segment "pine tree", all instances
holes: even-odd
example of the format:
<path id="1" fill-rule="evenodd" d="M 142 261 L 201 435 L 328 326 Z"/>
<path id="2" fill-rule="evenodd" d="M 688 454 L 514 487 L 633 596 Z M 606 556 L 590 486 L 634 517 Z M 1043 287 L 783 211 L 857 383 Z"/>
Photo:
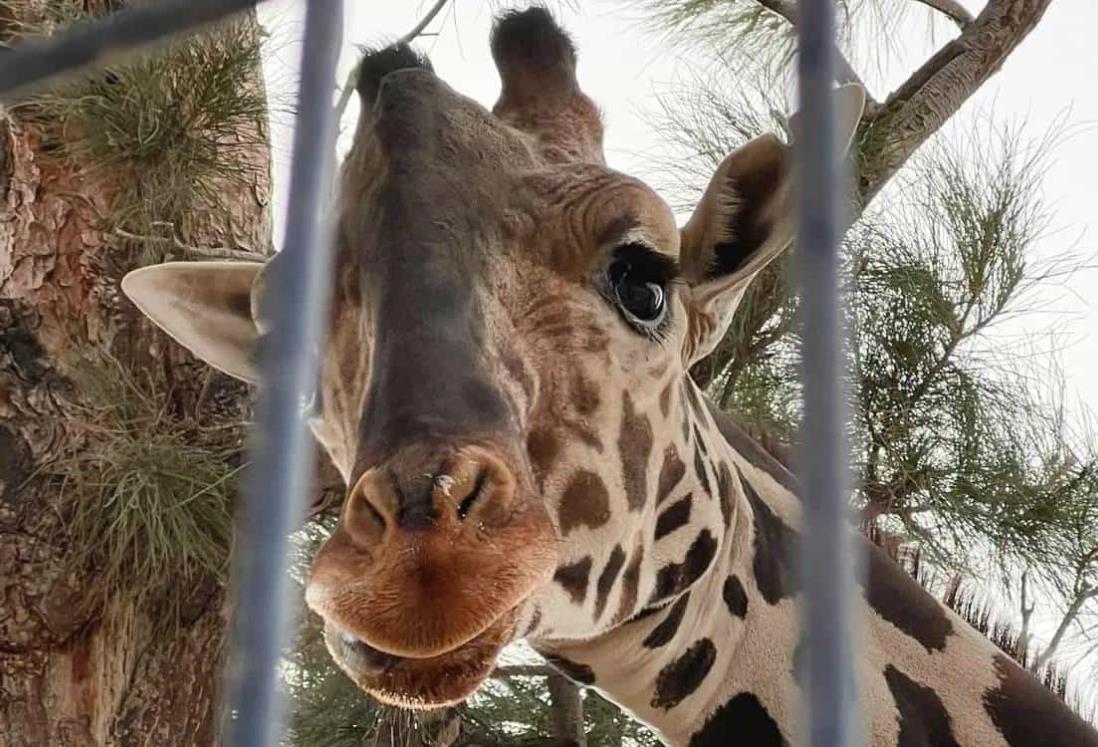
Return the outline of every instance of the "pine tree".
<path id="1" fill-rule="evenodd" d="M 119 294 L 118 281 L 132 267 L 169 258 L 260 257 L 269 253 L 267 103 L 259 70 L 259 28 L 248 18 L 189 41 L 175 41 L 137 60 L 61 82 L 0 113 L 0 567 L 5 599 L 0 617 L 0 742 L 6 745 L 215 744 L 225 628 L 225 577 L 232 535 L 232 514 L 248 404 L 246 388 L 199 363 L 147 323 Z M 11 46 L 123 5 L 117 2 L 3 0 L 0 4 L 0 40 Z"/>

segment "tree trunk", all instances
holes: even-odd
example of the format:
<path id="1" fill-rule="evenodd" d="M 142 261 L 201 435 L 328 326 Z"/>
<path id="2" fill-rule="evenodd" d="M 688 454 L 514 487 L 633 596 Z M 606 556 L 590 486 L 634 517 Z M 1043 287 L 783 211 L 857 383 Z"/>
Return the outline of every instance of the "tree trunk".
<path id="1" fill-rule="evenodd" d="M 247 389 L 197 362 L 142 319 L 118 291 L 119 278 L 136 265 L 141 247 L 118 238 L 119 182 L 84 174 L 79 164 L 49 154 L 42 123 L 18 110 L 0 113 L 0 597 L 0 745 L 211 745 L 217 740 L 221 655 L 226 628 L 224 579 L 211 572 L 196 573 L 186 588 L 160 589 L 157 596 L 138 599 L 105 586 L 100 566 L 81 562 L 68 533 L 63 491 L 69 484 L 58 481 L 56 466 L 80 458 L 98 436 L 86 423 L 90 394 L 83 383 L 88 351 L 106 353 L 166 393 L 161 423 L 184 419 L 202 429 L 236 428 L 247 418 Z M 244 149 L 255 170 L 223 180 L 216 205 L 176 228 L 176 236 L 191 247 L 229 247 L 261 253 L 269 252 L 269 164 L 264 123 L 254 119 L 255 126 L 224 147 Z M 243 85 L 261 86 L 258 68 Z M 165 608 L 173 610 L 170 626 L 161 620 Z"/>
<path id="2" fill-rule="evenodd" d="M 583 703 L 579 687 L 560 674 L 552 672 L 547 679 L 551 705 L 550 724 L 554 747 L 587 747 L 584 718 Z"/>

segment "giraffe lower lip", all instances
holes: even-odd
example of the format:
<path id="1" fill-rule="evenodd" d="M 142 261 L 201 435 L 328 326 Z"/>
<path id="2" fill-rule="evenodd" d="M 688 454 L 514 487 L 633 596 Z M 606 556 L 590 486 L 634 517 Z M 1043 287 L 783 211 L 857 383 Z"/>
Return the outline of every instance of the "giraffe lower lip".
<path id="1" fill-rule="evenodd" d="M 401 662 L 404 657 L 388 654 L 377 649 L 346 631 L 338 630 L 337 637 L 345 656 L 351 657 L 355 660 L 356 668 L 362 671 L 372 673 L 381 673 Z"/>
<path id="2" fill-rule="evenodd" d="M 382 702 L 407 708 L 435 708 L 460 702 L 469 696 L 491 672 L 500 651 L 509 640 L 514 629 L 516 610 L 512 609 L 475 638 L 447 652 L 432 657 L 416 658 L 388 654 L 363 641 L 352 633 L 331 624 L 326 625 L 324 636 L 335 661 L 365 691 Z"/>

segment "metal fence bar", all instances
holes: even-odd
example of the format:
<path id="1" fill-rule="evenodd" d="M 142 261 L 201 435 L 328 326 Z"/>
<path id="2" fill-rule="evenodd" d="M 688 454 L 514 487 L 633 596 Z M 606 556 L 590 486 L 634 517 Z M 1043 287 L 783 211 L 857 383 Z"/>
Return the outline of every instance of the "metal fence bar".
<path id="1" fill-rule="evenodd" d="M 864 741 L 857 700 L 854 638 L 855 544 L 849 518 L 842 323 L 839 314 L 838 244 L 841 232 L 838 197 L 841 191 L 836 114 L 832 93 L 834 70 L 834 0 L 800 0 L 798 72 L 802 131 L 797 134 L 799 181 L 799 247 L 796 266 L 802 293 L 804 418 L 802 436 L 801 477 L 804 493 L 804 533 L 801 547 L 805 605 L 802 617 L 806 672 L 809 744 L 815 747 L 851 747 Z"/>
<path id="2" fill-rule="evenodd" d="M 39 84 L 50 78 L 93 65 L 101 65 L 125 53 L 132 53 L 150 44 L 218 21 L 256 5 L 257 0 L 180 0 L 128 9 L 111 14 L 101 20 L 82 24 L 46 40 L 26 43 L 0 57 L 0 101 L 10 101 L 17 91 Z"/>
<path id="3" fill-rule="evenodd" d="M 342 38 L 343 0 L 307 0 L 284 247 L 272 269 L 268 292 L 277 301 L 272 304 L 272 329 L 261 348 L 262 387 L 253 437 L 240 561 L 238 565 L 230 742 L 237 747 L 272 747 L 279 742 L 282 720 L 277 668 L 288 631 L 288 533 L 299 524 L 312 477 L 314 452 L 304 419 L 304 404 L 311 399 L 317 376 L 317 351 L 322 347 L 329 292 L 332 250 L 324 208 L 330 198 L 336 125 L 333 104 L 336 69 Z"/>

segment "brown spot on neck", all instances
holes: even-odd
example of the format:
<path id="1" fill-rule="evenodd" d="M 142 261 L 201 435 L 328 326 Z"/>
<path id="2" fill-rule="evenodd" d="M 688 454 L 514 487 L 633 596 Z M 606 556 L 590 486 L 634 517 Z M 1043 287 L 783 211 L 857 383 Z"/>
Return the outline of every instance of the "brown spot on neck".
<path id="1" fill-rule="evenodd" d="M 588 470 L 580 469 L 572 477 L 562 495 L 559 513 L 560 531 L 566 536 L 577 527 L 597 528 L 605 524 L 610 518 L 609 494 L 604 482 L 599 475 Z"/>
<path id="2" fill-rule="evenodd" d="M 932 688 L 921 685 L 904 674 L 890 663 L 884 670 L 884 677 L 899 714 L 899 732 L 898 745 L 923 745 L 939 747 L 961 747 L 953 735 L 951 720 L 939 696 Z"/>
<path id="3" fill-rule="evenodd" d="M 737 744 L 754 747 L 788 747 L 789 743 L 784 737 L 776 722 L 754 693 L 742 691 L 723 704 L 712 713 L 700 730 L 693 734 L 688 747 L 727 747 L 730 743 L 728 738 L 731 733 L 737 736 Z"/>
<path id="4" fill-rule="evenodd" d="M 953 633 L 953 625 L 943 606 L 927 592 L 881 550 L 866 541 L 862 543 L 868 552 L 868 569 L 865 592 L 867 602 L 883 618 L 930 651 L 940 651 L 945 649 L 948 639 Z"/>
<path id="5" fill-rule="evenodd" d="M 606 565 L 600 574 L 596 586 L 597 593 L 594 618 L 597 622 L 602 616 L 611 590 L 625 561 L 625 553 L 620 545 L 616 545 L 611 553 Z"/>
<path id="6" fill-rule="evenodd" d="M 536 481 L 542 483 L 556 459 L 561 447 L 560 440 L 555 431 L 548 428 L 536 428 L 531 430 L 527 438 L 527 448 Z"/>
<path id="7" fill-rule="evenodd" d="M 586 597 L 587 588 L 593 561 L 591 556 L 587 556 L 576 562 L 558 567 L 554 575 L 554 579 L 568 594 L 573 604 L 582 605 Z"/>
<path id="8" fill-rule="evenodd" d="M 703 529 L 697 536 L 687 551 L 684 560 L 680 563 L 669 563 L 657 572 L 656 583 L 648 605 L 656 604 L 687 589 L 708 570 L 718 548 L 717 540 L 708 529 Z"/>
<path id="9" fill-rule="evenodd" d="M 730 525 L 734 504 L 733 478 L 731 472 L 727 463 L 721 462 L 718 467 L 717 476 L 718 490 L 723 521 L 726 527 Z"/>
<path id="10" fill-rule="evenodd" d="M 647 467 L 653 445 L 653 435 L 650 421 L 646 415 L 635 410 L 631 397 L 628 392 L 622 392 L 623 407 L 621 427 L 618 443 L 622 465 L 624 486 L 629 509 L 635 511 L 640 510 L 645 504 L 647 497 Z"/>
<path id="11" fill-rule="evenodd" d="M 597 385 L 577 371 L 573 375 L 571 385 L 572 404 L 576 412 L 582 416 L 590 416 L 596 412 L 600 403 L 599 390 Z"/>
<path id="12" fill-rule="evenodd" d="M 670 409 L 671 395 L 675 387 L 675 381 L 670 381 L 661 392 L 659 399 L 659 406 L 662 415 L 665 419 L 669 417 Z"/>
<path id="13" fill-rule="evenodd" d="M 1028 747 L 1032 745 L 1071 745 L 1075 747 L 1098 747 L 1098 733 L 1032 676 L 1004 655 L 996 653 L 993 664 L 1000 681 L 998 687 L 988 690 L 983 697 L 984 707 L 1010 747 Z"/>
<path id="14" fill-rule="evenodd" d="M 795 595 L 799 590 L 799 578 L 793 554 L 797 539 L 796 533 L 778 517 L 758 495 L 750 483 L 743 476 L 741 472 L 737 474 L 753 514 L 754 537 L 752 562 L 756 583 L 761 595 L 768 604 L 775 605 L 785 598 Z"/>
<path id="15" fill-rule="evenodd" d="M 690 598 L 690 592 L 682 595 L 668 608 L 665 617 L 649 633 L 641 644 L 647 648 L 660 648 L 671 642 L 677 632 L 685 614 Z"/>
<path id="16" fill-rule="evenodd" d="M 653 539 L 658 540 L 687 524 L 691 514 L 692 495 L 688 494 L 681 499 L 672 504 L 658 516 Z"/>
<path id="17" fill-rule="evenodd" d="M 612 623 L 616 624 L 630 617 L 634 612 L 637 604 L 640 575 L 643 561 L 645 555 L 643 542 L 638 540 L 631 559 L 623 574 L 622 581 L 622 590 L 618 609 L 613 618 Z"/>
<path id="18" fill-rule="evenodd" d="M 655 693 L 651 702 L 652 707 L 667 710 L 677 705 L 699 688 L 716 660 L 716 647 L 710 639 L 702 638 L 689 647 L 684 653 L 661 670 L 657 677 Z"/>
<path id="19" fill-rule="evenodd" d="M 732 615 L 742 619 L 746 617 L 749 602 L 744 587 L 738 576 L 733 574 L 726 579 L 722 589 L 722 596 L 727 608 Z"/>
<path id="20" fill-rule="evenodd" d="M 659 474 L 656 498 L 656 506 L 661 505 L 669 496 L 685 475 L 686 471 L 686 465 L 679 456 L 677 448 L 674 444 L 670 444 L 665 450 L 663 463 Z"/>

